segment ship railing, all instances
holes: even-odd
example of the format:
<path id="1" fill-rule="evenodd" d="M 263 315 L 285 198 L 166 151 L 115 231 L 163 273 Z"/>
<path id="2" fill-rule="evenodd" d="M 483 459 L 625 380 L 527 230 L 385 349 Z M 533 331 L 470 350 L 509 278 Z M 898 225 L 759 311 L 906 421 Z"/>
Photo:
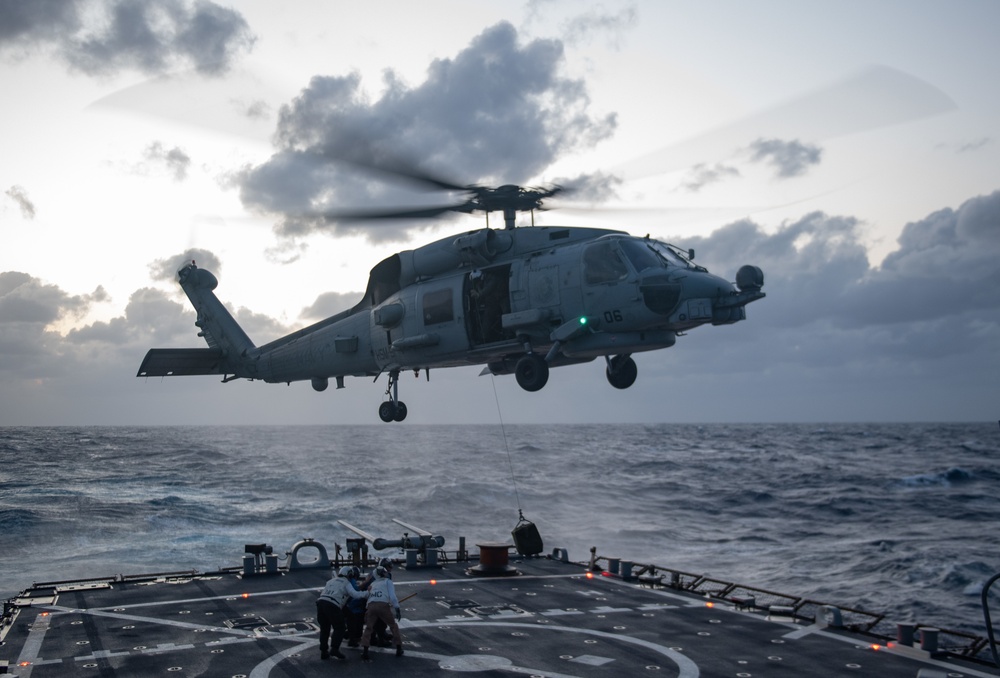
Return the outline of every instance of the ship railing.
<path id="1" fill-rule="evenodd" d="M 778 615 L 815 623 L 830 624 L 827 618 L 829 610 L 836 610 L 838 618 L 837 626 L 888 645 L 897 641 L 897 622 L 889 619 L 884 614 L 822 602 L 758 587 L 740 584 L 704 575 L 648 564 L 635 564 L 630 578 L 642 586 L 680 590 L 731 603 L 738 609 L 755 610 L 775 614 L 775 610 L 780 610 Z M 992 658 L 987 655 L 988 642 L 986 638 L 972 633 L 941 628 L 925 624 L 913 624 L 917 634 L 922 629 L 936 629 L 938 633 L 938 653 L 956 655 L 992 666 Z M 608 564 L 611 559 L 597 555 L 593 562 Z"/>
<path id="2" fill-rule="evenodd" d="M 34 582 L 24 593 L 47 589 L 64 589 L 68 587 L 79 588 L 92 588 L 104 585 L 108 586 L 117 583 L 130 583 L 146 581 L 185 579 L 204 574 L 196 570 L 184 570 L 180 571 L 170 571 L 154 573 L 132 574 L 119 574 L 111 576 Z"/>

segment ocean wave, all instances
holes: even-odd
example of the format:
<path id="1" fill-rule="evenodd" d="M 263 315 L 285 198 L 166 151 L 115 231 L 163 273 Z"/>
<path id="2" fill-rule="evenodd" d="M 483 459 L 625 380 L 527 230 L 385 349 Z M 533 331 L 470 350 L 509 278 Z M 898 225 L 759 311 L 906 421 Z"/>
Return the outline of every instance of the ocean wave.
<path id="1" fill-rule="evenodd" d="M 0 533 L 4 534 L 8 539 L 27 534 L 35 530 L 43 522 L 43 517 L 36 511 L 28 509 L 14 508 L 6 508 L 0 508 Z"/>
<path id="2" fill-rule="evenodd" d="M 506 444 L 498 427 L 410 426 L 387 445 L 387 429 L 372 427 L 103 428 L 87 427 L 0 429 L 4 491 L 0 522 L 5 547 L 0 553 L 0 591 L 17 590 L 47 572 L 66 577 L 239 565 L 245 543 L 269 542 L 279 554 L 303 536 L 313 536 L 330 548 L 352 534 L 336 522 L 340 518 L 381 538 L 398 539 L 406 530 L 393 517 L 446 537 L 449 550 L 465 535 L 471 543 L 509 539 L 520 510 L 538 526 L 547 546 L 567 547 L 573 558 L 585 559 L 592 544 L 602 553 L 695 572 L 709 570 L 720 578 L 799 595 L 819 595 L 836 605 L 862 600 L 874 610 L 911 615 L 949 629 L 970 624 L 971 590 L 986 578 L 997 551 L 987 529 L 1000 521 L 1000 469 L 994 462 L 999 448 L 982 425 L 841 424 L 801 425 L 652 425 L 632 426 L 509 426 Z"/>
<path id="3" fill-rule="evenodd" d="M 969 482 L 975 479 L 975 473 L 969 470 L 958 467 L 952 467 L 944 471 L 936 473 L 932 473 L 918 474 L 904 477 L 898 480 L 899 485 L 912 488 L 929 487 L 950 487 L 954 485 Z"/>

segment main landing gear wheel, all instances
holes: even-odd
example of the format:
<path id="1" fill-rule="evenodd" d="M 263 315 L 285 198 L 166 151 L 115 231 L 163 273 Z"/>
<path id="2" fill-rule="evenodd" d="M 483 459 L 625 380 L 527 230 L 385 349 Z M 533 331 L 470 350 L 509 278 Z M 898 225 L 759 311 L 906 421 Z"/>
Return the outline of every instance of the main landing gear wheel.
<path id="1" fill-rule="evenodd" d="M 534 354 L 528 354 L 521 358 L 517 363 L 515 367 L 515 376 L 518 383 L 524 390 L 531 392 L 539 391 L 547 382 L 549 371 L 548 363 L 541 357 Z"/>
<path id="2" fill-rule="evenodd" d="M 391 401 L 385 401 L 379 405 L 379 416 L 382 421 L 387 423 L 395 421 L 400 422 L 406 418 L 408 410 L 406 404 L 400 401 L 394 405 Z"/>
<path id="3" fill-rule="evenodd" d="M 399 370 L 392 370 L 389 374 L 389 383 L 386 392 L 390 399 L 381 403 L 379 407 L 379 416 L 382 421 L 387 423 L 395 421 L 400 422 L 406 418 L 407 414 L 407 405 L 398 399 L 398 384 Z"/>
<path id="4" fill-rule="evenodd" d="M 633 359 L 629 356 L 618 355 L 608 361 L 608 365 L 606 369 L 606 375 L 609 383 L 614 387 L 618 389 L 625 389 L 630 387 L 635 381 L 637 377 L 637 366 Z"/>

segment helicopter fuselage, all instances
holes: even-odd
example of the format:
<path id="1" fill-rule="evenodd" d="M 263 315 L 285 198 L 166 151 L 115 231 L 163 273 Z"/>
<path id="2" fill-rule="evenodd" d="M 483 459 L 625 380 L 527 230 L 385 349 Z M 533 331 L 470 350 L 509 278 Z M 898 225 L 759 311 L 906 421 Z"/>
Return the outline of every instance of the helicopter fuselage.
<path id="1" fill-rule="evenodd" d="M 179 271 L 180 282 L 199 314 L 196 322 L 210 349 L 151 349 L 138 375 L 224 373 L 225 379 L 244 378 L 274 382 L 311 381 L 314 390 L 326 390 L 331 377 L 341 389 L 347 376 L 390 375 L 391 412 L 381 413 L 384 420 L 401 419 L 395 381 L 399 372 L 481 364 L 494 374 L 515 374 L 520 385 L 533 392 L 546 383 L 549 368 L 607 358 L 607 379 L 619 389 L 632 385 L 636 369 L 630 354 L 673 346 L 678 334 L 704 324 L 730 324 L 745 318 L 744 305 L 762 297 L 763 274 L 754 266 L 741 267 L 735 285 L 692 263 L 693 254 L 655 240 L 608 229 L 542 227 L 505 230 L 481 229 L 393 255 L 373 267 L 365 295 L 353 308 L 263 346 L 255 347 L 212 293 L 217 283 L 214 276 L 190 263 Z M 189 362 L 183 366 L 178 362 L 181 352 Z"/>

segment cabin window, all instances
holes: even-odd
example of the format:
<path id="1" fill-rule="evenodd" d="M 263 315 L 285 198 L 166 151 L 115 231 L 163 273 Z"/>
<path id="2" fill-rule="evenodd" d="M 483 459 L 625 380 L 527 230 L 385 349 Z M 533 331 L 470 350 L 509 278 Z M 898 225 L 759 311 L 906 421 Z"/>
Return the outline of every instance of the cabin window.
<path id="1" fill-rule="evenodd" d="M 431 325 L 453 321 L 454 317 L 453 306 L 453 297 L 451 288 L 445 288 L 428 292 L 423 295 L 423 319 L 424 325 Z"/>
<path id="2" fill-rule="evenodd" d="M 628 275 L 628 270 L 619 249 L 614 241 L 596 242 L 586 248 L 584 255 L 584 272 L 586 284 L 598 284 L 615 282 L 623 279 Z"/>

